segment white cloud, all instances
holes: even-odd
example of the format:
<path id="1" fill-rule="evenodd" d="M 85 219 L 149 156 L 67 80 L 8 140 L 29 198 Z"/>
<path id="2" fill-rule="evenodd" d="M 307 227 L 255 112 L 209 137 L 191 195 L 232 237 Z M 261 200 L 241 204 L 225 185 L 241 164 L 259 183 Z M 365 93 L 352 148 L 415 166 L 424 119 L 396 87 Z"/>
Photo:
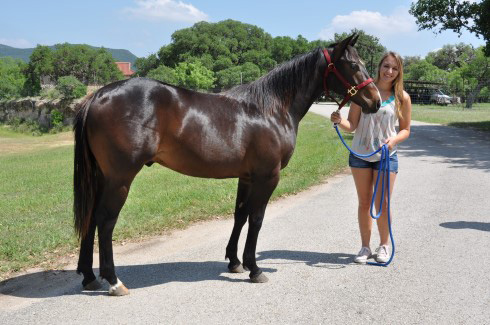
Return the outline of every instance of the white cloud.
<path id="1" fill-rule="evenodd" d="M 326 40 L 333 39 L 334 33 L 348 32 L 355 28 L 360 29 L 371 35 L 378 37 L 381 40 L 396 36 L 402 37 L 403 34 L 414 33 L 418 30 L 415 22 L 415 18 L 409 14 L 407 8 L 397 8 L 390 14 L 386 16 L 379 12 L 363 10 L 359 11 L 354 11 L 347 15 L 338 15 L 334 17 L 329 25 L 319 33 L 319 37 Z"/>
<path id="2" fill-rule="evenodd" d="M 172 0 L 135 0 L 137 6 L 132 8 L 124 8 L 123 12 L 134 18 L 156 21 L 190 22 L 192 23 L 204 20 L 208 20 L 208 15 L 198 9 L 192 5 L 184 3 L 180 1 Z"/>
<path id="3" fill-rule="evenodd" d="M 30 48 L 35 46 L 30 42 L 24 39 L 8 39 L 0 38 L 0 44 L 1 44 L 17 48 Z"/>

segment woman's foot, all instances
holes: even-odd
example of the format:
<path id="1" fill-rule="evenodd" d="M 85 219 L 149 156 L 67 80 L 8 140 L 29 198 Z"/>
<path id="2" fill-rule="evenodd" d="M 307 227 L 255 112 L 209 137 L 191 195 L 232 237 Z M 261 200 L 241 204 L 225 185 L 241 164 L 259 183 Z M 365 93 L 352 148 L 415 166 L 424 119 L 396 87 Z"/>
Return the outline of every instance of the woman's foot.
<path id="1" fill-rule="evenodd" d="M 376 261 L 379 263 L 385 263 L 389 260 L 388 247 L 387 245 L 382 245 L 378 247 L 375 252 L 376 252 Z"/>
<path id="2" fill-rule="evenodd" d="M 357 255 L 354 259 L 354 261 L 355 263 L 364 264 L 368 261 L 366 260 L 369 259 L 372 255 L 371 249 L 368 247 L 362 247 L 358 254 Z"/>

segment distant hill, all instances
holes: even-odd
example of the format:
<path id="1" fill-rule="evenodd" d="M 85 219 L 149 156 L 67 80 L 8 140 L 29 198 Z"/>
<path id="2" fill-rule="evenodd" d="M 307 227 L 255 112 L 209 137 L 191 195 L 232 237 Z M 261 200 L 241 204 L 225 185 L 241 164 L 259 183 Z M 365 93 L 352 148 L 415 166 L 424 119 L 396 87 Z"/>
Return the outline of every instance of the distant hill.
<path id="1" fill-rule="evenodd" d="M 0 44 L 0 57 L 10 56 L 11 57 L 21 59 L 26 62 L 29 62 L 29 58 L 35 48 L 26 48 L 24 49 L 11 47 L 6 45 Z M 124 49 L 116 49 L 104 48 L 112 54 L 113 58 L 117 61 L 127 62 L 131 62 L 132 67 L 137 57 L 129 51 Z M 48 46 L 52 49 L 55 49 L 56 46 Z M 98 47 L 90 47 L 98 49 Z"/>

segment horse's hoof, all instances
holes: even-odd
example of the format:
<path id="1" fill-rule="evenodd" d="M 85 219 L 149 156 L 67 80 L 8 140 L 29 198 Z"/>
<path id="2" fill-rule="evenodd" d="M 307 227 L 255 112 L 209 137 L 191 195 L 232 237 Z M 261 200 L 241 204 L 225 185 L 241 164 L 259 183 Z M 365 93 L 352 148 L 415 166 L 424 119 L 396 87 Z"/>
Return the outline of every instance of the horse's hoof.
<path id="1" fill-rule="evenodd" d="M 245 272 L 245 268 L 241 265 L 243 264 L 240 264 L 234 267 L 229 268 L 230 273 L 241 273 Z"/>
<path id="2" fill-rule="evenodd" d="M 96 279 L 84 286 L 83 287 L 84 290 L 93 291 L 101 289 L 102 287 L 101 283 Z"/>
<path id="3" fill-rule="evenodd" d="M 112 296 L 124 296 L 129 294 L 129 291 L 119 279 L 118 278 L 117 284 L 113 286 L 110 286 L 109 291 L 109 295 Z"/>
<path id="4" fill-rule="evenodd" d="M 268 282 L 268 278 L 263 274 L 265 273 L 261 273 L 256 276 L 252 277 L 251 278 L 251 282 L 254 283 L 264 283 Z"/>

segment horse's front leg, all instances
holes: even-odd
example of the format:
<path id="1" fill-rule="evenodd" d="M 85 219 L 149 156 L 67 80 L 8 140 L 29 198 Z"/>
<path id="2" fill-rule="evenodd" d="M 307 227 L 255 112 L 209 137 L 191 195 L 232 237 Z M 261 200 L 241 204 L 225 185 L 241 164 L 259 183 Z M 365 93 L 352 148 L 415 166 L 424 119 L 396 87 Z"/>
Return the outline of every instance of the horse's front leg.
<path id="1" fill-rule="evenodd" d="M 248 207 L 250 209 L 249 222 L 249 227 L 243 257 L 243 265 L 250 270 L 250 278 L 253 283 L 263 283 L 268 281 L 268 279 L 263 273 L 256 263 L 256 249 L 259 232 L 261 228 L 267 204 L 271 196 L 279 181 L 279 172 L 278 172 L 267 178 L 254 181 L 251 192 Z"/>
<path id="2" fill-rule="evenodd" d="M 241 231 L 246 221 L 248 216 L 248 212 L 246 206 L 251 189 L 250 184 L 242 179 L 239 179 L 235 210 L 234 217 L 234 225 L 228 244 L 226 248 L 226 254 L 225 258 L 229 259 L 228 269 L 233 273 L 241 273 L 245 271 L 237 255 L 238 243 Z"/>

